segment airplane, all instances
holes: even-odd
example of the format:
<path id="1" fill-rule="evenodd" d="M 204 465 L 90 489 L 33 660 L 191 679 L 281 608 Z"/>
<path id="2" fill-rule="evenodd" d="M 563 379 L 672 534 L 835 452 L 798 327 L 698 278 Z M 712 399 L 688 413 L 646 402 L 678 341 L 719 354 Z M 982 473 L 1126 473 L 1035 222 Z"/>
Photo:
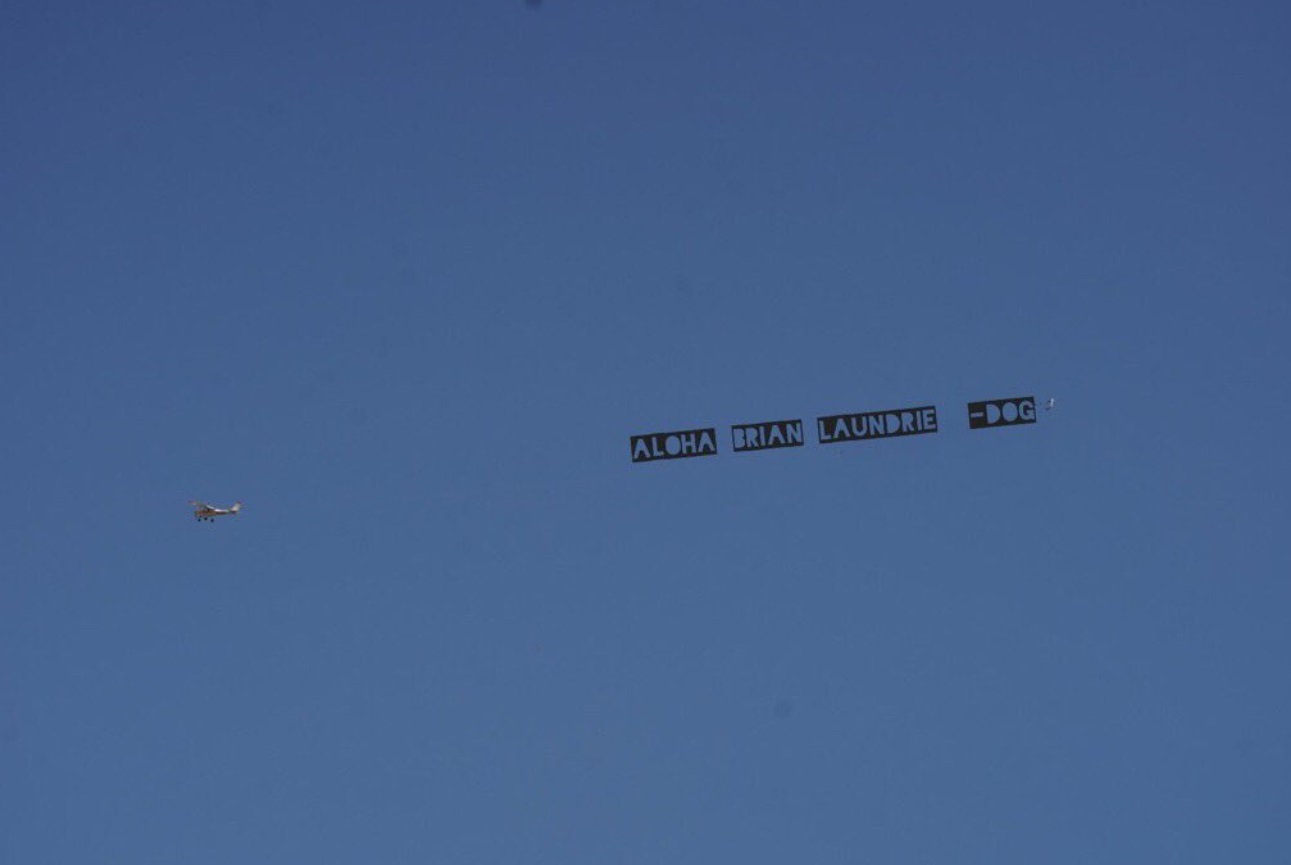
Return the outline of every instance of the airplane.
<path id="1" fill-rule="evenodd" d="M 197 501 L 191 501 L 190 503 L 194 508 L 194 518 L 200 521 L 204 520 L 209 522 L 213 522 L 216 516 L 235 515 L 239 513 L 242 506 L 242 502 L 237 502 L 229 508 L 221 508 L 209 505 L 205 503 Z"/>

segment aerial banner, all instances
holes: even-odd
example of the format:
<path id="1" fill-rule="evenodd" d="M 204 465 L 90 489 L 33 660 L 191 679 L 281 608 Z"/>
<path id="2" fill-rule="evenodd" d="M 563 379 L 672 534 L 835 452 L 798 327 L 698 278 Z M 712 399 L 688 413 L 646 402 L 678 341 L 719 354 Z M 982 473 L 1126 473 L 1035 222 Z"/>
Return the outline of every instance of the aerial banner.
<path id="1" fill-rule="evenodd" d="M 817 444 L 821 445 L 920 435 L 934 434 L 940 431 L 938 411 L 934 404 L 911 407 L 816 417 Z M 718 449 L 715 427 L 630 436 L 631 462 L 639 463 L 717 455 Z M 730 425 L 732 453 L 744 453 L 787 448 L 804 448 L 804 419 L 781 420 Z M 1038 419 L 1035 396 L 985 400 L 967 403 L 969 428 L 973 430 L 1036 424 Z M 1056 400 L 1049 398 L 1044 407 L 1047 411 L 1053 409 Z"/>

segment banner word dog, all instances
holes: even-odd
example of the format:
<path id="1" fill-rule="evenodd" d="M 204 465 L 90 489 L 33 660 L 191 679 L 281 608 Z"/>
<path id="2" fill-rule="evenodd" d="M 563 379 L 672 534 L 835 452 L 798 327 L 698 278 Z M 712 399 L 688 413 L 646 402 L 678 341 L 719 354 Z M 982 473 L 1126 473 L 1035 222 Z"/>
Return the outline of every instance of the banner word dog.
<path id="1" fill-rule="evenodd" d="M 970 429 L 991 428 L 1036 423 L 1036 410 L 1034 396 L 981 401 L 968 403 L 968 416 Z"/>

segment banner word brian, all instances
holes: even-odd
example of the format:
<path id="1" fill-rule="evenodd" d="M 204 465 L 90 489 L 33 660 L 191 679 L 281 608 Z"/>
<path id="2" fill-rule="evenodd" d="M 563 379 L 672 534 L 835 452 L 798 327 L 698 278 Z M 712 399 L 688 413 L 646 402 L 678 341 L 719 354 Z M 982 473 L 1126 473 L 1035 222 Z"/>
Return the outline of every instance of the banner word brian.
<path id="1" fill-rule="evenodd" d="M 740 452 L 803 446 L 804 440 L 802 422 L 801 419 L 738 425 L 731 426 L 733 448 L 734 452 Z"/>

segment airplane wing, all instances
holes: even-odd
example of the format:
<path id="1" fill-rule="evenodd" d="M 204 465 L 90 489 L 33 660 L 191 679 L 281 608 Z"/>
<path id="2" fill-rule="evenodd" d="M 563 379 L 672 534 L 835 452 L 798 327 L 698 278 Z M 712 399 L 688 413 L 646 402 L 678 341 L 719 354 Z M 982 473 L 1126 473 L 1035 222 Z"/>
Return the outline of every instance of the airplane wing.
<path id="1" fill-rule="evenodd" d="M 195 508 L 202 509 L 210 509 L 210 506 L 203 502 L 197 501 L 190 501 L 189 504 Z"/>

